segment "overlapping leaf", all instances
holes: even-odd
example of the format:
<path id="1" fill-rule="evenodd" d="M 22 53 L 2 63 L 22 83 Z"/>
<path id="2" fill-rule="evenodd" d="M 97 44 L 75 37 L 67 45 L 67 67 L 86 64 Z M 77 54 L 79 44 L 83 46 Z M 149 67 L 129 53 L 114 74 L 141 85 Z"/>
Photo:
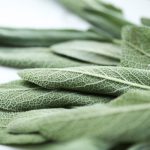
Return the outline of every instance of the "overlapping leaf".
<path id="1" fill-rule="evenodd" d="M 150 63 L 150 28 L 146 27 L 126 27 L 123 32 L 123 55 L 121 61 L 121 65 L 126 67 L 130 67 L 144 69 L 149 69 Z"/>
<path id="2" fill-rule="evenodd" d="M 71 67 L 85 65 L 85 63 L 67 58 L 66 58 L 56 55 L 49 51 L 49 49 L 45 48 L 6 48 L 2 47 L 4 48 L 0 48 L 0 65 L 8 66 L 12 67 L 23 68 L 56 68 Z"/>
<path id="3" fill-rule="evenodd" d="M 89 66 L 82 67 L 84 66 L 80 67 L 76 67 L 59 69 L 29 69 L 19 72 L 19 74 L 23 79 L 48 89 L 63 89 L 79 91 L 89 93 L 104 94 L 115 95 L 119 95 L 129 90 L 130 89 L 141 89 L 150 90 L 150 71 L 148 70 L 137 69 L 121 67 L 117 67 Z"/>
<path id="4" fill-rule="evenodd" d="M 120 38 L 121 28 L 125 25 L 131 24 L 129 22 L 124 19 L 123 20 L 123 16 L 121 10 L 113 6 L 98 0 L 79 0 L 75 1 L 65 0 L 59 0 L 59 2 L 65 6 L 65 7 L 81 17 L 89 22 L 93 25 L 97 27 L 102 31 L 100 35 L 104 35 L 107 37 L 115 37 Z"/>
<path id="5" fill-rule="evenodd" d="M 143 104 L 139 105 L 135 105 L 115 107 L 114 106 L 96 105 L 85 107 L 73 109 L 52 115 L 42 116 L 35 119 L 32 119 L 29 117 L 13 121 L 9 124 L 8 128 L 11 133 L 16 133 L 20 134 L 24 133 L 28 134 L 37 132 L 42 135 L 48 139 L 60 141 L 68 140 L 81 137 L 89 137 L 98 136 L 102 139 L 109 141 L 125 142 L 129 142 L 148 141 L 150 138 L 150 133 L 149 129 L 150 125 L 149 121 L 150 113 L 150 104 Z"/>
<path id="6" fill-rule="evenodd" d="M 17 150 L 75 150 L 79 149 L 86 150 L 110 150 L 112 146 L 113 145 L 108 143 L 98 140 L 100 139 L 91 138 L 93 139 L 89 139 L 85 138 L 87 139 L 82 139 L 74 140 L 70 142 L 55 143 L 47 144 L 38 145 L 32 146 L 26 146 L 26 147 L 24 146 L 23 148 L 19 147 L 19 149 L 17 146 Z"/>
<path id="7" fill-rule="evenodd" d="M 26 112 L 15 113 L 13 112 L 0 111 L 0 143 L 3 144 L 33 144 L 37 144 L 42 143 L 47 141 L 43 136 L 36 133 L 30 134 L 14 134 L 8 133 L 7 128 L 8 124 L 13 120 L 17 119 L 18 118 L 22 118 L 22 119 L 30 116 L 32 119 L 37 117 L 46 115 L 56 113 L 62 110 L 60 109 L 55 109 L 47 110 L 49 109 L 44 109 L 42 110 L 37 110 L 39 111 L 34 110 Z"/>
<path id="8" fill-rule="evenodd" d="M 26 118 L 30 116 L 30 118 L 36 118 L 40 116 L 49 115 L 47 114 L 52 114 L 63 111 L 68 110 L 66 109 L 61 108 L 57 109 L 43 109 L 35 110 L 20 112 L 14 112 L 2 111 L 1 109 L 0 114 L 1 121 L 0 124 L 0 128 L 6 128 L 9 123 L 13 120 L 17 118 Z"/>
<path id="9" fill-rule="evenodd" d="M 44 143 L 46 141 L 44 137 L 40 135 L 35 133 L 31 134 L 14 134 L 8 133 L 6 129 L 0 129 L 0 144 L 4 144 L 6 145 L 10 144 L 15 145 L 22 145 L 26 144 L 24 145 L 33 144 L 37 144 Z"/>
<path id="10" fill-rule="evenodd" d="M 65 41 L 78 39 L 79 40 L 84 40 L 88 39 L 95 40 L 107 40 L 106 37 L 105 37 L 101 35 L 97 35 L 96 33 L 88 31 L 70 30 L 65 30 L 47 29 L 24 29 L 6 28 L 0 28 L 0 44 L 6 46 L 20 46 L 24 47 L 41 46 L 49 46 L 53 44 Z"/>
<path id="11" fill-rule="evenodd" d="M 129 91 L 119 97 L 111 102 L 110 103 L 111 106 L 112 104 L 117 106 L 128 105 L 132 105 L 130 104 L 134 105 L 139 104 L 150 103 L 150 91 L 138 90 L 129 90 Z"/>
<path id="12" fill-rule="evenodd" d="M 88 94 L 84 94 L 75 92 L 59 90 L 50 90 L 44 89 L 40 87 L 20 80 L 9 84 L 4 85 L 0 87 L 0 109 L 6 110 L 9 111 L 21 111 L 37 109 L 46 108 L 50 108 L 67 107 L 80 106 L 92 104 L 97 103 L 104 103 L 108 102 L 112 99 L 111 97 L 101 96 L 92 95 Z"/>
<path id="13" fill-rule="evenodd" d="M 117 41 L 122 42 L 113 38 L 120 38 L 120 34 L 121 30 L 124 25 L 131 25 L 131 23 L 125 20 L 121 10 L 100 0 L 78 0 L 74 1 L 68 0 L 58 0 L 66 7 L 93 25 L 89 30 L 85 31 L 74 30 L 24 29 L 0 28 L 0 46 L 30 47 L 32 48 L 0 47 L 0 65 L 22 68 L 44 68 L 42 69 L 30 69 L 24 70 L 19 73 L 23 80 L 0 85 L 0 144 L 39 144 L 49 142 L 48 144 L 34 147 L 27 147 L 31 150 L 38 149 L 46 150 L 50 149 L 54 150 L 67 149 L 106 150 L 119 149 L 124 150 L 128 148 L 130 150 L 149 149 L 150 133 L 150 98 L 150 58 L 150 27 L 133 27 L 135 26 L 126 27 L 123 31 L 123 54 L 121 62 L 121 67 L 113 67 L 110 65 L 117 65 L 121 58 L 121 54 L 120 47 L 112 43 Z M 149 26 L 149 19 L 144 18 L 142 21 L 145 26 Z M 83 137 L 85 139 L 69 142 L 68 141 Z M 61 142 L 60 145 L 50 143 L 51 141 Z M 105 65 L 110 66 L 93 66 L 90 64 Z M 52 46 L 49 48 L 43 48 L 39 46 Z M 99 41 L 106 41 L 111 43 L 100 43 Z M 97 103 L 98 104 L 87 106 L 81 106 Z M 69 107 L 69 109 L 65 109 L 61 107 Z M 68 40 L 79 40 L 73 41 L 68 42 Z M 33 48 L 31 46 L 40 47 L 38 48 Z M 116 98 L 114 97 L 122 95 Z"/>
<path id="14" fill-rule="evenodd" d="M 100 65 L 116 65 L 119 63 L 121 56 L 121 50 L 119 46 L 114 44 L 109 43 L 105 43 L 92 41 L 69 41 L 71 42 L 67 42 L 59 44 L 54 45 L 51 47 L 52 51 L 56 53 L 64 56 L 71 57 L 71 58 L 87 62 Z"/>

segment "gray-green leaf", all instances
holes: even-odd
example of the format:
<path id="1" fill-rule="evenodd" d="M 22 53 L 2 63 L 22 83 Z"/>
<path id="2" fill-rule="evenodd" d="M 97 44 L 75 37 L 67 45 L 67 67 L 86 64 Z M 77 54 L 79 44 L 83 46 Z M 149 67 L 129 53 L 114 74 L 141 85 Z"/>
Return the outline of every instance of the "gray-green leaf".
<path id="1" fill-rule="evenodd" d="M 109 103 L 111 105 L 119 106 L 126 105 L 134 105 L 139 104 L 150 103 L 150 91 L 138 90 L 129 90 L 128 92 L 122 95 Z"/>
<path id="2" fill-rule="evenodd" d="M 56 68 L 71 67 L 85 65 L 83 62 L 59 56 L 53 53 L 47 48 L 6 48 L 2 47 L 4 48 L 0 48 L 0 65 L 9 66 L 9 67 L 26 68 Z"/>
<path id="3" fill-rule="evenodd" d="M 150 67 L 150 28 L 146 27 L 126 27 L 123 31 L 122 35 L 123 37 L 123 56 L 121 60 L 121 65 L 126 67 L 130 67 L 144 69 L 149 69 Z"/>
<path id="4" fill-rule="evenodd" d="M 123 67 L 93 66 L 87 66 L 83 67 L 74 67 L 70 68 L 54 69 L 29 69 L 19 72 L 19 74 L 23 79 L 36 84 L 42 87 L 49 89 L 63 89 L 72 90 L 90 93 L 103 94 L 115 95 L 119 95 L 129 90 L 130 89 L 141 89 L 150 90 L 150 71 L 148 70 L 136 69 Z"/>
<path id="5" fill-rule="evenodd" d="M 75 92 L 59 90 L 48 90 L 27 82 L 21 81 L 16 81 L 12 83 L 7 84 L 0 87 L 0 109 L 6 110 L 9 111 L 21 111 L 37 109 L 46 108 L 50 108 L 67 107 L 80 106 L 92 104 L 97 103 L 104 103 L 108 102 L 112 99 L 111 97 L 101 96 L 92 95 L 88 94 L 84 94 Z"/>
<path id="6" fill-rule="evenodd" d="M 26 146 L 18 148 L 17 146 L 16 148 L 15 146 L 16 150 L 79 150 L 77 149 L 82 150 L 110 150 L 112 146 L 113 145 L 106 142 L 101 141 L 98 139 L 93 138 L 91 139 L 80 139 L 67 142 L 54 143 L 50 143 L 38 145 L 30 146 Z"/>
<path id="7" fill-rule="evenodd" d="M 35 110 L 24 112 L 20 112 L 18 113 L 14 112 L 0 111 L 0 143 L 3 144 L 37 144 L 42 143 L 48 141 L 43 136 L 37 133 L 29 134 L 14 134 L 8 133 L 7 128 L 8 124 L 13 120 L 17 119 L 18 118 L 27 118 L 29 117 L 33 119 L 34 118 L 38 118 L 36 117 L 43 116 L 53 114 L 61 111 L 62 109 L 45 109 L 41 110 Z"/>
<path id="8" fill-rule="evenodd" d="M 51 47 L 52 51 L 58 54 L 69 57 L 79 60 L 95 64 L 102 65 L 116 65 L 119 63 L 121 55 L 121 51 L 119 46 L 114 44 L 109 43 L 105 43 L 93 41 L 69 41 L 71 42 L 67 42 L 59 44 L 54 45 Z"/>
<path id="9" fill-rule="evenodd" d="M 35 46 L 49 46 L 53 44 L 65 41 L 72 40 L 84 40 L 88 39 L 95 40 L 107 40 L 106 37 L 105 37 L 101 35 L 97 35 L 96 33 L 88 31 L 73 30 L 69 30 L 45 29 L 24 29 L 6 28 L 0 28 L 0 44 L 6 46 L 21 46 L 25 47 L 30 46 L 28 47 Z"/>
<path id="10" fill-rule="evenodd" d="M 97 0 L 78 0 L 74 1 L 68 0 L 61 0 L 57 1 L 59 2 L 65 6 L 65 7 L 92 24 L 102 30 L 102 34 L 99 35 L 104 35 L 107 37 L 111 38 L 115 37 L 116 38 L 120 38 L 121 28 L 125 25 L 131 24 L 129 22 L 125 20 L 122 14 L 122 11 L 119 9 L 111 5 L 101 1 Z M 106 31 L 106 35 L 105 33 Z"/>
<path id="11" fill-rule="evenodd" d="M 14 134 L 8 133 L 6 129 L 0 129 L 0 144 L 4 144 L 6 145 L 10 144 L 17 145 L 22 145 L 27 144 L 25 145 L 32 144 L 37 144 L 44 143 L 46 141 L 44 137 L 43 136 L 36 133 L 30 134 Z"/>
<path id="12" fill-rule="evenodd" d="M 50 140 L 54 140 L 61 141 L 68 140 L 81 137 L 91 137 L 96 136 L 100 137 L 100 139 L 109 141 L 122 142 L 127 142 L 150 141 L 150 129 L 149 131 L 150 125 L 149 121 L 150 113 L 150 104 L 139 104 L 137 105 L 123 106 L 119 107 L 102 105 L 95 105 L 78 108 L 65 111 L 59 112 L 57 114 L 38 117 L 35 119 L 28 118 L 18 119 L 13 121 L 9 124 L 8 128 L 11 133 L 23 134 L 24 133 L 28 134 L 37 132 L 42 135 L 46 138 Z"/>

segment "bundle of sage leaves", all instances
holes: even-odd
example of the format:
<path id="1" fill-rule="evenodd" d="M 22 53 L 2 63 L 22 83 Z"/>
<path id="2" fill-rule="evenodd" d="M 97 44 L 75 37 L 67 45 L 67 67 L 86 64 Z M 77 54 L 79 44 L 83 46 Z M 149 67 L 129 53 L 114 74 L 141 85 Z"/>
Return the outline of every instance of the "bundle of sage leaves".
<path id="1" fill-rule="evenodd" d="M 150 117 L 150 23 L 150 19 L 146 18 L 141 19 L 142 25 L 140 26 L 131 23 L 124 18 L 122 10 L 100 0 L 58 0 L 58 3 L 91 24 L 91 28 L 85 31 L 81 30 L 59 29 L 26 29 L 0 28 L 0 65 L 19 68 L 25 68 L 17 73 L 22 79 L 0 85 L 0 144 L 15 146 L 19 150 L 120 150 L 150 150 L 150 121 L 148 121 Z"/>

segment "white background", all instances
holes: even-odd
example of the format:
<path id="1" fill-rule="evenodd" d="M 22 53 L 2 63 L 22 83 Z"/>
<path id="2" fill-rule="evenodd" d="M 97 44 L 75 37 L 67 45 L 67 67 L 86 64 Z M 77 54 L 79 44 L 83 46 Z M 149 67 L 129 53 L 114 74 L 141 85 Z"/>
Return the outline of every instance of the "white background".
<path id="1" fill-rule="evenodd" d="M 84 29 L 88 28 L 88 24 L 81 20 L 77 17 L 73 15 L 70 14 L 55 2 L 57 0 L 0 0 L 0 28 L 1 26 L 8 27 L 16 27 L 20 28 L 24 27 L 31 28 L 73 28 Z M 139 18 L 143 16 L 145 16 L 150 17 L 150 0 L 123 0 L 125 1 L 117 0 L 105 0 L 111 2 L 116 5 L 122 7 L 125 13 L 125 17 L 131 21 L 136 22 L 134 23 L 139 23 Z M 19 79 L 17 75 L 17 69 L 8 68 L 0 66 L 0 83 L 4 83 L 12 80 Z M 14 150 L 16 149 L 12 148 L 5 146 L 0 146 L 0 150 Z"/>

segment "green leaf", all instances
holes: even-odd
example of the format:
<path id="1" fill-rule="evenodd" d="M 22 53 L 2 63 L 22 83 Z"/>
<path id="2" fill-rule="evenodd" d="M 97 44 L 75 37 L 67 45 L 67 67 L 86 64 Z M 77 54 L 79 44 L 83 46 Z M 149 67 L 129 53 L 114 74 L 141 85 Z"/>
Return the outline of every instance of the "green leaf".
<path id="1" fill-rule="evenodd" d="M 34 110 L 23 112 L 14 112 L 0 111 L 0 143 L 3 144 L 27 144 L 42 143 L 48 140 L 42 136 L 36 133 L 30 134 L 14 134 L 8 133 L 7 128 L 8 124 L 13 120 L 18 119 L 27 119 L 25 118 L 36 119 L 42 116 L 43 117 L 47 115 L 53 115 L 57 113 L 63 111 L 67 111 L 64 109 L 42 109 L 40 110 Z"/>
<path id="2" fill-rule="evenodd" d="M 0 117 L 1 121 L 0 124 L 0 128 L 6 128 L 9 123 L 13 120 L 17 118 L 29 118 L 27 117 L 33 118 L 37 118 L 37 117 L 49 114 L 53 114 L 59 112 L 66 109 L 61 108 L 58 108 L 56 109 L 44 109 L 34 110 L 22 112 L 10 112 L 2 110 L 0 110 Z"/>
<path id="3" fill-rule="evenodd" d="M 141 20 L 142 24 L 146 26 L 150 26 L 150 18 L 142 18 Z"/>
<path id="4" fill-rule="evenodd" d="M 31 144 L 42 143 L 46 141 L 47 141 L 43 136 L 36 133 L 30 134 L 14 134 L 8 133 L 7 128 L 8 124 L 13 120 L 14 120 L 18 118 L 24 118 L 28 117 L 32 118 L 32 119 L 40 116 L 41 115 L 43 116 L 47 114 L 52 114 L 61 111 L 61 109 L 52 109 L 50 110 L 44 109 L 42 110 L 38 110 L 38 112 L 35 110 L 30 111 L 26 112 L 20 112 L 18 113 L 14 112 L 0 111 L 0 143 L 3 144 Z"/>
<path id="5" fill-rule="evenodd" d="M 146 27 L 136 27 L 132 26 L 134 27 L 126 27 L 123 31 L 123 35 L 122 33 L 123 39 L 123 56 L 121 60 L 121 65 L 126 67 L 130 67 L 144 69 L 149 69 L 150 61 L 150 28 Z"/>
<path id="6" fill-rule="evenodd" d="M 150 137 L 150 131 L 149 129 L 150 125 L 149 121 L 150 113 L 150 104 L 147 104 L 124 106 L 117 107 L 113 106 L 102 105 L 97 104 L 99 105 L 95 105 L 78 108 L 65 111 L 58 112 L 58 114 L 41 116 L 35 119 L 31 119 L 30 117 L 15 120 L 10 123 L 8 127 L 9 132 L 17 134 L 28 134 L 37 132 L 42 135 L 46 138 L 50 140 L 63 141 L 77 138 L 98 136 L 101 140 L 105 140 L 113 142 L 132 142 L 145 141 L 149 141 Z"/>
<path id="7" fill-rule="evenodd" d="M 73 30 L 69 30 L 45 29 L 26 29 L 4 28 L 0 28 L 0 44 L 6 46 L 21 46 L 25 47 L 30 46 L 28 47 L 35 46 L 49 46 L 53 44 L 65 41 L 78 39 L 79 40 L 84 40 L 88 39 L 95 40 L 107 40 L 106 37 L 99 35 L 96 34 L 96 33 L 88 31 Z"/>
<path id="8" fill-rule="evenodd" d="M 18 113 L 12 112 L 14 113 L 0 110 L 0 129 L 3 128 L 7 127 L 8 123 L 18 115 Z"/>
<path id="9" fill-rule="evenodd" d="M 99 96 L 87 94 L 86 95 L 81 93 L 59 90 L 50 90 L 44 89 L 40 87 L 27 82 L 21 81 L 22 80 L 7 84 L 0 87 L 0 109 L 6 110 L 9 111 L 21 111 L 37 109 L 45 108 L 49 108 L 68 107 L 90 105 L 96 103 L 104 103 L 108 102 L 113 98 L 104 96 Z"/>
<path id="10" fill-rule="evenodd" d="M 129 150 L 149 150 L 150 148 L 150 143 L 139 143 L 141 144 L 136 144 L 128 149 Z"/>
<path id="11" fill-rule="evenodd" d="M 114 44 L 108 43 L 104 43 L 92 41 L 69 41 L 71 42 L 67 42 L 59 44 L 53 45 L 51 48 L 51 50 L 57 54 L 58 54 L 72 58 L 82 61 L 84 61 L 90 63 L 101 65 L 116 65 L 119 63 L 121 55 L 121 51 L 119 46 Z"/>
<path id="12" fill-rule="evenodd" d="M 107 143 L 99 140 L 100 139 L 91 138 L 93 139 L 80 139 L 67 142 L 55 143 L 51 143 L 38 145 L 30 146 L 25 146 L 22 148 L 23 147 L 18 148 L 20 147 L 13 147 L 17 150 L 78 150 L 76 149 L 85 150 L 110 150 L 110 149 L 112 145 L 112 144 Z"/>
<path id="13" fill-rule="evenodd" d="M 109 103 L 111 105 L 119 106 L 126 105 L 134 105 L 139 104 L 150 103 L 150 91 L 138 90 L 129 90 L 128 92 L 122 95 Z"/>
<path id="14" fill-rule="evenodd" d="M 6 48 L 2 47 L 4 48 L 0 48 L 0 65 L 12 67 L 21 68 L 56 68 L 71 67 L 84 65 L 86 64 L 80 61 L 74 60 L 67 58 L 62 57 L 50 52 L 48 48 Z"/>
<path id="15" fill-rule="evenodd" d="M 150 90 L 150 71 L 146 70 L 129 68 L 122 67 L 118 67 L 88 66 L 82 67 L 84 66 L 80 67 L 77 67 L 58 69 L 57 68 L 53 69 L 30 69 L 24 70 L 19 72 L 19 75 L 25 80 L 36 84 L 42 87 L 49 89 L 61 89 L 72 90 L 89 93 L 104 94 L 115 95 L 119 95 L 129 90 L 130 89 L 141 89 Z"/>
<path id="16" fill-rule="evenodd" d="M 25 145 L 30 144 L 37 144 L 44 143 L 46 141 L 44 137 L 40 135 L 35 133 L 31 134 L 13 134 L 6 132 L 8 131 L 4 129 L 0 129 L 0 144 L 4 144 L 6 145 L 10 144 L 17 145 L 22 145 L 27 144 Z"/>
<path id="17" fill-rule="evenodd" d="M 116 38 L 120 38 L 121 29 L 124 25 L 128 25 L 132 23 L 130 23 L 124 19 L 123 18 L 122 11 L 119 9 L 111 5 L 98 0 L 79 0 L 75 1 L 65 0 L 59 0 L 58 2 L 62 4 L 68 9 L 74 13 L 81 17 L 93 25 L 101 29 L 106 32 L 106 34 L 103 34 L 104 32 L 101 33 L 107 37 L 111 37 L 111 38 L 115 37 Z"/>

